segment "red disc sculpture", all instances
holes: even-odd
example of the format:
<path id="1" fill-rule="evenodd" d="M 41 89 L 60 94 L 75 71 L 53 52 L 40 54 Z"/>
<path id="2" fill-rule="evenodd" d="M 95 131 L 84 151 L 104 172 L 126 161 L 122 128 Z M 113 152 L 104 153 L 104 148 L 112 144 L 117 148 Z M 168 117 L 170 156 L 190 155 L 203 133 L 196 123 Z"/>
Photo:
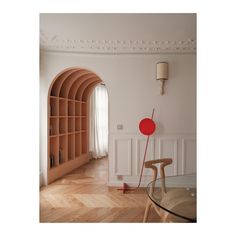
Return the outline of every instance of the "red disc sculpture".
<path id="1" fill-rule="evenodd" d="M 155 123 L 152 119 L 148 118 L 144 118 L 144 119 L 140 121 L 139 125 L 139 129 L 142 134 L 146 135 L 150 135 L 154 133 L 156 128 L 156 124 Z"/>
<path id="2" fill-rule="evenodd" d="M 150 118 L 145 118 L 140 121 L 139 125 L 139 129 L 141 133 L 147 136 L 148 136 L 147 138 L 145 150 L 144 155 L 141 172 L 138 186 L 136 187 L 138 188 L 131 188 L 125 183 L 123 183 L 123 187 L 118 189 L 123 191 L 124 194 L 125 192 L 126 191 L 131 190 L 135 190 L 139 188 L 141 182 L 143 170 L 144 165 L 146 157 L 147 149 L 149 141 L 149 137 L 151 135 L 155 132 L 156 126 L 155 122 L 153 120 L 154 110 L 153 108 L 152 117 Z"/>

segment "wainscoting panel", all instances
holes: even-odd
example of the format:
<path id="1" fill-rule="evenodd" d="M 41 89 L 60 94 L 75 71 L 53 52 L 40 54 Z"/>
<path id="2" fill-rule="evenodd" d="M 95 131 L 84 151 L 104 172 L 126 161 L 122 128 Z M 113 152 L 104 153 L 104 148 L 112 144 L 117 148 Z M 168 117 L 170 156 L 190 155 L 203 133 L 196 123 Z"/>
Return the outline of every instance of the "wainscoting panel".
<path id="1" fill-rule="evenodd" d="M 139 180 L 146 143 L 146 138 L 139 134 L 131 133 L 110 133 L 109 160 L 109 186 L 121 186 L 124 182 L 132 186 L 137 186 Z M 194 134 L 169 134 L 167 135 L 156 135 L 150 137 L 147 153 L 146 160 L 152 160 L 162 158 L 173 158 L 173 164 L 166 167 L 166 175 L 169 176 L 186 174 L 196 172 L 196 139 Z M 143 176 L 141 186 L 146 186 L 151 180 L 152 173 L 151 170 L 144 168 Z"/>
<path id="2" fill-rule="evenodd" d="M 196 173 L 196 140 L 194 139 L 190 139 L 191 138 L 187 139 L 182 139 L 182 174 L 187 174 Z"/>
<path id="3" fill-rule="evenodd" d="M 131 164 L 132 146 L 132 139 L 130 138 L 119 139 L 121 138 L 114 140 L 114 171 L 115 175 L 131 175 Z"/>
<path id="4" fill-rule="evenodd" d="M 136 139 L 136 175 L 140 175 L 142 165 L 145 151 L 147 140 L 148 139 Z M 146 155 L 146 161 L 150 160 L 154 160 L 155 158 L 155 139 L 149 139 L 149 142 Z M 149 169 L 144 169 L 143 174 L 144 175 L 148 175 L 148 176 L 152 175 L 152 171 Z"/>
<path id="5" fill-rule="evenodd" d="M 166 176 L 177 175 L 177 167 L 178 149 L 178 139 L 164 138 L 160 138 L 159 141 L 159 158 L 172 158 L 173 160 L 173 161 L 172 165 L 165 167 L 165 170 Z"/>

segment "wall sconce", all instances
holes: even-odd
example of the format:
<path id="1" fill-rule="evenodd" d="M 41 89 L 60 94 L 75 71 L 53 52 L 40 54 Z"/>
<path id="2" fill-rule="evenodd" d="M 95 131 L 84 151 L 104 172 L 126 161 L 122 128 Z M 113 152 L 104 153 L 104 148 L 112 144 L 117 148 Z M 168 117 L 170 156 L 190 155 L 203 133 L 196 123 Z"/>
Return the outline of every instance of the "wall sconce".
<path id="1" fill-rule="evenodd" d="M 160 94 L 163 95 L 164 93 L 164 84 L 166 79 L 167 81 L 168 77 L 168 63 L 166 62 L 159 62 L 161 63 L 157 63 L 157 78 L 155 79 L 160 80 L 161 84 Z"/>

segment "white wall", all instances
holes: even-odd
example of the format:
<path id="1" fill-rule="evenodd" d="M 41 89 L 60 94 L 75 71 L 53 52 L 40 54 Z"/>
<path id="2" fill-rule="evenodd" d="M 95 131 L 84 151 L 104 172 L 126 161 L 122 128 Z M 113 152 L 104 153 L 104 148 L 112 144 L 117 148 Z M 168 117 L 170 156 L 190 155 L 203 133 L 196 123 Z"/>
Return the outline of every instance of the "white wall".
<path id="1" fill-rule="evenodd" d="M 40 77 L 41 99 L 41 169 L 43 173 L 44 181 L 46 177 L 47 143 L 47 97 L 50 84 L 58 73 L 68 67 L 76 66 L 86 68 L 93 71 L 100 76 L 107 86 L 109 97 L 109 185 L 120 185 L 122 181 L 135 185 L 138 181 L 138 177 L 145 147 L 146 137 L 140 134 L 138 127 L 139 121 L 145 117 L 150 117 L 153 107 L 155 111 L 154 119 L 159 125 L 155 135 L 151 136 L 148 153 L 148 158 L 153 159 L 162 156 L 172 157 L 174 160 L 172 167 L 168 167 L 168 174 L 178 174 L 196 172 L 196 58 L 196 54 L 165 54 L 145 55 L 141 54 L 117 55 L 99 55 L 68 53 L 58 53 L 41 51 L 41 73 Z M 163 96 L 159 95 L 159 82 L 155 80 L 156 74 L 156 62 L 165 61 L 169 63 L 169 79 L 165 85 L 165 93 Z M 123 130 L 116 130 L 117 124 L 123 124 Z M 119 181 L 116 175 L 123 175 L 123 180 Z M 144 181 L 148 181 L 149 177 L 147 175 Z M 145 175 L 150 173 L 145 172 Z"/>

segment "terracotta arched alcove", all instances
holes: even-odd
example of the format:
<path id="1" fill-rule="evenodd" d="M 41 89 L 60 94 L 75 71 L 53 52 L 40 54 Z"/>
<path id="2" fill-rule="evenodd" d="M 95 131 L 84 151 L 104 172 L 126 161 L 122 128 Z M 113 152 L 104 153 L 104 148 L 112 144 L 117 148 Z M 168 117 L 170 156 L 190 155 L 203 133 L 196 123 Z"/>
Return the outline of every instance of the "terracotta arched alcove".
<path id="1" fill-rule="evenodd" d="M 69 68 L 64 70 L 55 77 L 49 89 L 48 100 L 48 125 L 49 129 L 48 134 L 48 184 L 89 161 L 88 150 L 89 142 L 88 144 L 89 126 L 88 118 L 89 116 L 88 101 L 90 94 L 96 85 L 102 82 L 102 81 L 98 75 L 91 71 L 86 69 L 75 67 L 77 68 Z"/>

